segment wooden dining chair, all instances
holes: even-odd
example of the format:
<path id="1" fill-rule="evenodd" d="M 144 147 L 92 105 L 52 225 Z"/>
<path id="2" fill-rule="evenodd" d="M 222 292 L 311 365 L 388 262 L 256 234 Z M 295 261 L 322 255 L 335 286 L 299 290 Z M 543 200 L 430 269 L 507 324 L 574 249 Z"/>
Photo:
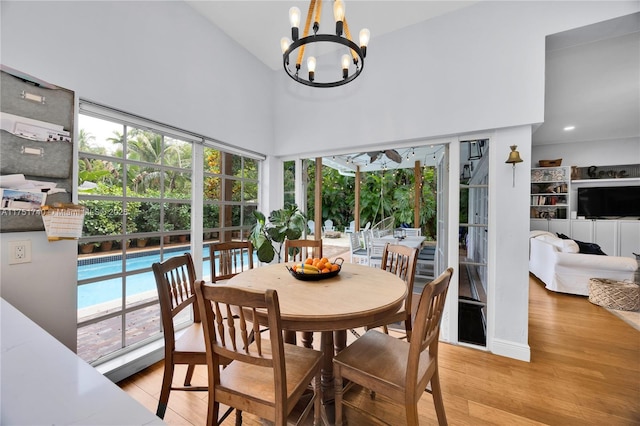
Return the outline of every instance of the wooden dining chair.
<path id="1" fill-rule="evenodd" d="M 290 240 L 286 239 L 284 247 L 284 262 L 293 261 L 304 261 L 307 257 L 318 258 L 322 258 L 322 239 L 316 240 L 303 239 L 295 240 Z"/>
<path id="2" fill-rule="evenodd" d="M 388 334 L 388 325 L 399 322 L 404 323 L 406 340 L 411 340 L 412 326 L 412 300 L 417 259 L 418 253 L 418 249 L 402 245 L 387 243 L 383 250 L 380 268 L 394 274 L 403 280 L 407 285 L 407 294 L 403 306 L 393 315 L 387 318 L 382 322 L 377 324 L 373 324 L 367 328 L 383 327 L 384 332 Z"/>
<path id="3" fill-rule="evenodd" d="M 278 426 L 284 426 L 293 409 L 309 385 L 313 383 L 313 395 L 295 423 L 302 423 L 314 409 L 314 425 L 320 424 L 322 406 L 321 401 L 320 377 L 322 353 L 312 349 L 287 344 L 283 342 L 279 304 L 276 290 L 258 290 L 222 285 L 209 285 L 199 281 L 195 286 L 199 309 L 203 323 L 209 384 L 207 425 L 212 426 L 218 417 L 219 405 L 224 404 L 245 412 L 249 412 Z M 258 329 L 260 314 L 269 327 L 269 339 L 263 339 Z M 225 368 L 221 369 L 221 361 L 224 357 L 233 361 Z M 251 330 L 254 335 L 254 342 L 249 341 Z M 224 336 L 238 336 L 238 339 L 230 339 Z"/>
<path id="4" fill-rule="evenodd" d="M 226 242 L 210 243 L 209 250 L 211 269 L 211 281 L 216 282 L 227 280 L 247 269 L 253 269 L 253 244 L 249 241 L 234 241 L 230 242 Z"/>
<path id="5" fill-rule="evenodd" d="M 336 425 L 341 426 L 343 421 L 343 406 L 347 405 L 356 410 L 357 406 L 350 403 L 344 399 L 343 381 L 349 381 L 349 386 L 357 384 L 372 391 L 371 395 L 380 394 L 404 406 L 407 425 L 419 425 L 417 404 L 425 389 L 432 394 L 439 425 L 447 425 L 438 370 L 438 349 L 440 325 L 447 293 L 453 270 L 449 267 L 445 272 L 424 287 L 419 300 L 411 342 L 400 340 L 375 330 L 369 330 L 349 346 L 334 357 Z M 361 412 L 368 417 L 372 414 Z M 427 387 L 430 383 L 430 392 Z"/>
<path id="6" fill-rule="evenodd" d="M 155 278 L 159 300 L 165 347 L 163 380 L 156 414 L 159 418 L 164 418 L 171 390 L 196 391 L 208 391 L 207 386 L 191 386 L 191 381 L 196 365 L 206 365 L 206 354 L 200 314 L 196 306 L 196 296 L 194 291 L 195 271 L 192 257 L 188 252 L 161 262 L 152 263 L 152 268 Z M 193 323 L 185 329 L 181 330 L 178 338 L 174 326 L 174 317 L 186 310 L 193 310 Z M 188 365 L 183 387 L 172 386 L 174 372 L 176 364 L 184 364 Z"/>

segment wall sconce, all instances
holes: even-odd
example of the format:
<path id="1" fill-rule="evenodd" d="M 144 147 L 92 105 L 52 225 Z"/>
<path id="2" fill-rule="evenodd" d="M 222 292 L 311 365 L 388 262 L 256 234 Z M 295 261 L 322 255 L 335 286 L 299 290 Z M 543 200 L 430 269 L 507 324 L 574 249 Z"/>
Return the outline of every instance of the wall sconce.
<path id="1" fill-rule="evenodd" d="M 515 187 L 515 167 L 516 163 L 518 163 L 523 162 L 518 151 L 516 150 L 517 146 L 518 145 L 511 145 L 510 147 L 511 151 L 508 158 L 505 162 L 505 163 L 512 164 L 513 168 L 513 187 Z"/>

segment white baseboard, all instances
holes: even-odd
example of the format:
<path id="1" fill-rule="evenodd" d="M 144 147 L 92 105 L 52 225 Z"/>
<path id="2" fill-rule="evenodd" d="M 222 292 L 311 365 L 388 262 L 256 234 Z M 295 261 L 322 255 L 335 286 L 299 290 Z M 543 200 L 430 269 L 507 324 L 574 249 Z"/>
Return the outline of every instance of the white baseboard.
<path id="1" fill-rule="evenodd" d="M 98 371 L 113 382 L 117 383 L 156 363 L 164 358 L 164 345 L 163 338 L 116 358 L 95 366 Z"/>
<path id="2" fill-rule="evenodd" d="M 497 355 L 503 356 L 527 362 L 530 362 L 531 358 L 531 351 L 529 345 L 517 343 L 509 341 L 493 338 L 491 341 L 491 352 Z"/>

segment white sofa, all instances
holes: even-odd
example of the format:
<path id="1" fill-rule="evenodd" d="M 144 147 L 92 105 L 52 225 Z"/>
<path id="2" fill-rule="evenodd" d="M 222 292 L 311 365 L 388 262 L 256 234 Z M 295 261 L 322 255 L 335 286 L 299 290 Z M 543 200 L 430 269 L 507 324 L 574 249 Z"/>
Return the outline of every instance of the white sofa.
<path id="1" fill-rule="evenodd" d="M 633 258 L 579 253 L 579 246 L 572 240 L 562 239 L 551 233 L 540 231 L 532 231 L 530 237 L 529 271 L 544 283 L 547 289 L 558 292 L 589 296 L 589 278 L 605 278 L 615 280 L 629 280 L 633 281 L 635 272 L 639 265 Z"/>

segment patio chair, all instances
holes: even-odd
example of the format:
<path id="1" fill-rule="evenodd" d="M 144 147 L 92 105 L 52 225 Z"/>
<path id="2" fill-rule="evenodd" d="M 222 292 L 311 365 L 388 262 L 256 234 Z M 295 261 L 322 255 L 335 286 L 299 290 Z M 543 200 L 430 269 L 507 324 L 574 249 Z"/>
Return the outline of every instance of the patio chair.
<path id="1" fill-rule="evenodd" d="M 349 233 L 350 243 L 350 247 L 351 263 L 361 264 L 368 265 L 369 258 L 367 249 L 363 245 L 360 237 L 360 233 L 353 232 Z"/>
<path id="2" fill-rule="evenodd" d="M 327 219 L 324 223 L 323 230 L 325 232 L 331 232 L 335 231 L 335 229 L 333 221 L 331 219 Z"/>
<path id="3" fill-rule="evenodd" d="M 421 236 L 421 228 L 403 228 L 404 231 L 406 236 Z"/>
<path id="4" fill-rule="evenodd" d="M 313 235 L 315 232 L 315 222 L 312 220 L 308 220 L 307 225 L 309 230 L 308 233 L 309 235 Z"/>
<path id="5" fill-rule="evenodd" d="M 206 285 L 200 280 L 195 286 L 200 314 L 203 320 L 204 336 L 207 356 L 209 393 L 208 398 L 207 426 L 216 424 L 221 403 L 242 411 L 252 413 L 279 426 L 285 425 L 288 417 L 309 386 L 313 383 L 313 394 L 295 423 L 301 425 L 313 408 L 315 425 L 320 424 L 321 410 L 320 368 L 322 363 L 322 352 L 311 349 L 283 343 L 279 303 L 276 290 L 264 290 L 260 291 L 222 285 Z M 258 314 L 268 321 L 269 339 L 263 339 L 258 329 Z M 240 343 L 224 337 L 233 334 L 241 336 Z M 221 358 L 233 360 L 226 368 L 222 369 Z M 250 344 L 249 333 L 253 327 L 255 341 Z M 220 310 L 229 307 L 225 320 Z M 244 313 L 236 316 L 230 315 L 231 311 Z"/>
<path id="6" fill-rule="evenodd" d="M 368 262 L 369 266 L 379 268 L 381 267 L 383 254 L 385 247 L 389 242 L 389 241 L 381 238 L 373 237 L 373 233 L 369 232 L 364 235 L 368 235 L 367 239 L 368 239 L 367 243 L 368 257 Z"/>
<path id="7" fill-rule="evenodd" d="M 438 349 L 440 325 L 448 288 L 453 271 L 450 267 L 436 279 L 425 286 L 421 294 L 415 318 L 413 334 L 410 342 L 403 341 L 371 329 L 334 357 L 336 425 L 341 426 L 343 422 L 343 405 L 347 405 L 367 417 L 371 417 L 371 411 L 364 412 L 343 398 L 343 394 L 354 384 L 358 384 L 372 392 L 371 397 L 381 394 L 404 407 L 407 425 L 419 425 L 417 404 L 425 390 L 432 394 L 439 425 L 447 425 L 438 370 Z M 343 380 L 350 382 L 347 388 L 343 389 Z"/>
<path id="8" fill-rule="evenodd" d="M 348 227 L 345 227 L 344 232 L 345 233 L 355 233 L 355 221 L 351 221 Z"/>

